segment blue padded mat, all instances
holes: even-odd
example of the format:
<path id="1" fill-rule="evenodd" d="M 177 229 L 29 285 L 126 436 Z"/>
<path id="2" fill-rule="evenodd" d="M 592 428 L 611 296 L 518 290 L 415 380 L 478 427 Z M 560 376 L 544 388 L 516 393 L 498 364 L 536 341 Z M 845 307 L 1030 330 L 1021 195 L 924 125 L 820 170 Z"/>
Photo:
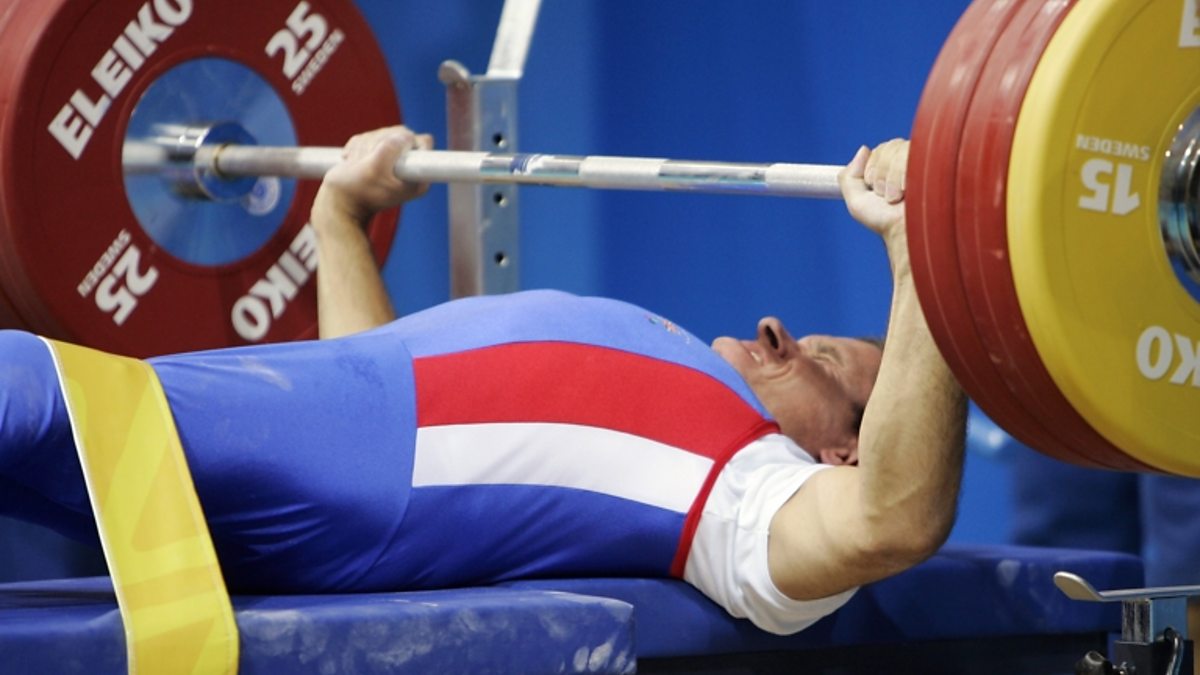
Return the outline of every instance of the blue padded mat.
<path id="1" fill-rule="evenodd" d="M 1007 546 L 948 546 L 926 562 L 906 572 L 861 589 L 842 609 L 797 635 L 783 637 L 766 634 L 743 620 L 734 620 L 690 586 L 679 581 L 622 579 L 539 580 L 512 582 L 507 588 L 552 590 L 620 599 L 636 607 L 636 640 L 639 657 L 689 656 L 754 651 L 791 650 L 904 642 L 1121 631 L 1120 605 L 1070 601 L 1053 584 L 1053 573 L 1066 570 L 1083 576 L 1099 589 L 1134 588 L 1142 585 L 1142 563 L 1136 556 L 1114 553 Z"/>
<path id="2" fill-rule="evenodd" d="M 1102 589 L 1140 586 L 1142 568 L 1138 558 L 1120 554 L 997 546 L 951 546 L 913 570 L 862 589 L 843 609 L 796 636 L 768 636 L 743 620 L 732 619 L 687 584 L 663 579 L 589 579 L 520 581 L 500 587 L 402 593 L 314 596 L 234 597 L 241 638 L 241 673 L 444 673 L 635 672 L 637 658 L 681 657 L 750 652 L 807 651 L 848 646 L 1024 636 L 1114 632 L 1120 629 L 1120 606 L 1068 601 L 1052 584 L 1052 573 L 1063 569 L 1079 573 Z M 0 673 L 125 673 L 124 639 L 113 593 L 106 578 L 0 584 Z"/>
<path id="3" fill-rule="evenodd" d="M 241 638 L 241 675 L 359 673 L 633 673 L 636 667 L 632 630 L 632 608 L 622 601 L 552 592 L 493 588 L 480 588 L 422 592 L 362 595 L 234 597 L 234 605 Z M 118 675 L 127 671 L 122 626 L 108 578 L 45 581 L 0 585 L 0 673 Z"/>

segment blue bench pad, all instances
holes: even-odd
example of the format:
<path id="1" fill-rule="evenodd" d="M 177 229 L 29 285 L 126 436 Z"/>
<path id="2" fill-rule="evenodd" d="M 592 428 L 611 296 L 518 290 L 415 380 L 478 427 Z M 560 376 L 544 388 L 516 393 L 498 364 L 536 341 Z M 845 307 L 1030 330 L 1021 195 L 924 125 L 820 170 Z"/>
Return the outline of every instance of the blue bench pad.
<path id="1" fill-rule="evenodd" d="M 249 675 L 356 673 L 443 673 L 462 672 L 529 673 L 540 672 L 635 673 L 632 607 L 622 601 L 552 592 L 494 588 L 477 588 L 407 593 L 316 596 L 234 597 L 234 604 L 241 641 L 240 674 Z M 0 585 L 0 649 L 6 673 L 124 674 L 127 663 L 122 625 L 108 578 L 90 578 Z"/>
<path id="2" fill-rule="evenodd" d="M 904 574 L 862 589 L 843 609 L 796 636 L 779 637 L 761 632 L 745 621 L 731 618 L 686 583 L 660 579 L 587 579 L 519 581 L 496 587 L 418 592 L 317 596 L 234 597 L 241 638 L 241 673 L 295 673 L 570 672 L 625 673 L 635 671 L 637 659 L 759 652 L 799 651 L 850 646 L 1027 636 L 1117 632 L 1121 626 L 1119 606 L 1068 601 L 1052 584 L 1053 572 L 1076 571 L 1102 589 L 1140 586 L 1142 566 L 1137 558 L 1119 554 L 996 546 L 949 546 L 930 560 Z M 126 665 L 121 621 L 107 577 L 0 585 L 0 647 L 6 673 L 124 673 Z"/>
<path id="3" fill-rule="evenodd" d="M 687 584 L 675 581 L 648 579 L 588 579 L 523 581 L 506 584 L 509 588 L 554 590 L 620 599 L 636 607 L 636 639 L 639 657 L 685 656 L 755 651 L 785 651 L 828 647 L 1014 636 L 1120 632 L 1120 605 L 1076 602 L 1065 597 L 1053 584 L 1053 573 L 1067 570 L 1083 576 L 1100 589 L 1133 588 L 1142 585 L 1142 565 L 1138 557 L 1115 553 L 1006 546 L 947 546 L 928 561 L 904 573 L 861 589 L 842 609 L 799 634 L 783 637 L 763 633 L 744 620 L 735 620 Z"/>

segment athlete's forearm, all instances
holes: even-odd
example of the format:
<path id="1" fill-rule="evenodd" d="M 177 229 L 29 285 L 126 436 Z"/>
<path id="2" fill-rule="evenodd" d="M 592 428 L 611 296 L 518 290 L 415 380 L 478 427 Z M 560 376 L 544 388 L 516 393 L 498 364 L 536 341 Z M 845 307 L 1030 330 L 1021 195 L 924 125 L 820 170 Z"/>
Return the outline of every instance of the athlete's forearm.
<path id="1" fill-rule="evenodd" d="M 900 549 L 917 559 L 930 555 L 943 542 L 953 524 L 962 469 L 965 438 L 966 398 L 933 340 L 919 303 L 910 270 L 903 233 L 887 240 L 895 279 L 886 345 L 876 386 L 863 418 L 859 445 L 862 514 L 868 535 L 885 539 L 881 549 Z"/>
<path id="2" fill-rule="evenodd" d="M 313 206 L 312 223 L 317 233 L 320 268 L 318 276 L 319 329 L 322 338 L 336 337 L 376 327 L 393 319 L 394 311 L 365 233 L 367 225 L 376 214 L 419 196 L 426 191 L 426 185 L 401 181 L 394 173 L 396 162 L 409 148 L 430 149 L 433 144 L 432 136 L 415 134 L 405 127 L 390 127 L 359 134 L 349 140 L 343 152 L 343 160 L 326 174 Z"/>
<path id="3" fill-rule="evenodd" d="M 317 279 L 319 333 L 322 339 L 341 336 L 377 327 L 395 318 L 395 314 L 365 230 L 365 223 L 339 209 L 324 197 L 319 195 L 312 212 L 312 222 L 317 235 L 319 268 Z"/>

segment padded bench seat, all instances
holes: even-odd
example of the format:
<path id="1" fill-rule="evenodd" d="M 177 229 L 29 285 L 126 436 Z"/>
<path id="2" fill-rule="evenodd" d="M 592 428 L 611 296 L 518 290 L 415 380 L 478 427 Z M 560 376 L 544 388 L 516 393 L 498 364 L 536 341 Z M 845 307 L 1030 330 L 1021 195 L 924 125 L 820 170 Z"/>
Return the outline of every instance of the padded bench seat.
<path id="1" fill-rule="evenodd" d="M 845 607 L 802 633 L 785 637 L 769 635 L 729 616 L 685 583 L 659 579 L 583 579 L 518 581 L 494 587 L 359 595 L 234 597 L 241 638 L 241 673 L 492 673 L 758 672 L 834 668 L 839 672 L 953 673 L 1070 672 L 1071 664 L 1088 649 L 1104 650 L 1109 634 L 1120 630 L 1120 606 L 1071 602 L 1053 586 L 1051 575 L 1061 569 L 1080 574 L 1102 589 L 1141 586 L 1141 562 L 1135 557 L 1118 554 L 1002 546 L 950 546 L 913 570 L 862 589 Z M 0 673 L 125 673 L 124 638 L 114 596 L 107 578 L 0 584 Z"/>

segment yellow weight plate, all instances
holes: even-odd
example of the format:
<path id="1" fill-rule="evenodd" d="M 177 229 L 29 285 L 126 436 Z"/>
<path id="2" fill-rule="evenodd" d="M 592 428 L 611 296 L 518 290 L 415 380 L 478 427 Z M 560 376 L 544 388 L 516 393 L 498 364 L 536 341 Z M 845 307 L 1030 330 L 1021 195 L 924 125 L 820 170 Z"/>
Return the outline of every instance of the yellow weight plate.
<path id="1" fill-rule="evenodd" d="M 1200 40 L 1191 40 L 1191 4 L 1177 0 L 1090 0 L 1078 3 L 1063 21 L 1044 53 L 1028 89 L 1015 132 L 1008 182 L 1008 234 L 1014 279 L 1022 311 L 1039 354 L 1065 397 L 1110 442 L 1141 461 L 1170 473 L 1200 477 L 1200 293 L 1190 290 L 1172 263 L 1159 225 L 1159 192 L 1166 155 L 1180 129 L 1200 106 Z"/>

